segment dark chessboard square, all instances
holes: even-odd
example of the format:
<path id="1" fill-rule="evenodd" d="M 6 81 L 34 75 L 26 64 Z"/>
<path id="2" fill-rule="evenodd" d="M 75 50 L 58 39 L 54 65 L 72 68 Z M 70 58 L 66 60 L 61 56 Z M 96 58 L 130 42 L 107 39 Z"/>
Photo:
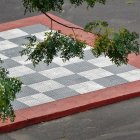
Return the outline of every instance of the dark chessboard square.
<path id="1" fill-rule="evenodd" d="M 19 37 L 18 38 L 10 39 L 9 41 L 14 43 L 20 46 L 24 45 L 29 43 L 29 39 L 28 41 L 27 37 L 31 36 L 29 35 L 25 36 Z"/>
<path id="2" fill-rule="evenodd" d="M 56 100 L 65 98 L 77 95 L 81 95 L 80 94 L 73 90 L 67 87 L 58 89 L 55 90 L 49 91 L 45 93 L 43 93 L 50 97 Z"/>
<path id="3" fill-rule="evenodd" d="M 33 74 L 29 74 L 21 77 L 20 78 L 24 85 L 27 85 L 37 83 L 48 80 L 48 78 L 38 73 L 31 73 Z"/>
<path id="4" fill-rule="evenodd" d="M 58 65 L 52 62 L 51 64 L 47 65 L 46 63 L 42 62 L 39 63 L 39 64 L 34 67 L 33 64 L 27 64 L 26 66 L 32 69 L 33 70 L 38 72 L 43 71 L 49 69 L 55 68 L 59 66 Z"/>
<path id="5" fill-rule="evenodd" d="M 126 65 L 122 65 L 117 67 L 116 65 L 112 65 L 110 66 L 104 67 L 104 69 L 112 73 L 117 74 L 126 72 L 136 69 L 135 67 L 128 64 Z"/>
<path id="6" fill-rule="evenodd" d="M 96 81 L 96 83 L 101 85 L 105 87 L 110 87 L 115 86 L 121 84 L 123 84 L 129 82 L 124 79 L 115 75 L 111 75 L 113 76 L 110 76 L 98 79 L 94 80 L 95 83 Z"/>
<path id="7" fill-rule="evenodd" d="M 81 62 L 68 65 L 65 66 L 65 67 L 75 73 L 77 73 L 90 70 L 98 68 L 98 67 L 92 64 L 85 61 L 83 61 Z"/>
<path id="8" fill-rule="evenodd" d="M 88 79 L 86 79 L 86 78 L 76 74 L 74 74 L 72 75 L 66 76 L 55 79 L 56 82 L 57 80 L 57 82 L 67 86 L 77 84 L 88 81 Z"/>
<path id="9" fill-rule="evenodd" d="M 0 37 L 0 41 L 4 41 L 6 39 L 4 39 Z"/>
<path id="10" fill-rule="evenodd" d="M 6 59 L 6 61 L 5 59 L 3 63 L 0 63 L 0 67 L 1 66 L 7 69 L 14 67 L 20 66 L 21 64 L 11 59 Z"/>
<path id="11" fill-rule="evenodd" d="M 13 48 L 1 51 L 1 54 L 5 54 L 4 55 L 11 58 L 14 57 L 20 56 L 20 51 L 24 49 L 21 47 L 15 47 L 17 48 Z"/>
<path id="12" fill-rule="evenodd" d="M 23 109 L 29 107 L 28 105 L 27 107 L 27 105 L 16 100 L 13 102 L 12 101 L 12 105 L 15 111 L 16 110 Z"/>
<path id="13" fill-rule="evenodd" d="M 23 86 L 25 87 L 22 87 L 20 92 L 16 94 L 17 99 L 18 98 L 21 98 L 27 96 L 33 95 L 38 93 L 39 92 L 27 86 Z"/>
<path id="14" fill-rule="evenodd" d="M 49 30 L 49 28 L 43 25 L 39 24 L 35 24 L 35 25 L 28 26 L 19 28 L 21 30 L 29 34 L 32 34 L 45 31 Z"/>
<path id="15" fill-rule="evenodd" d="M 96 57 L 92 54 L 91 50 L 85 50 L 84 53 L 84 60 L 88 60 L 93 59 Z"/>

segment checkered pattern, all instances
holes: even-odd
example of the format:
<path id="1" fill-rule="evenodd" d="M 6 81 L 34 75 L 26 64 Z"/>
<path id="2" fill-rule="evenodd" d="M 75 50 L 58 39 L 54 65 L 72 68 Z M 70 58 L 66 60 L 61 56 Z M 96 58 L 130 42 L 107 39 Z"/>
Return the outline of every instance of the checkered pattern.
<path id="1" fill-rule="evenodd" d="M 28 58 L 25 56 L 21 57 L 19 53 L 23 48 L 23 44 L 29 42 L 24 38 L 31 35 L 36 35 L 39 40 L 43 40 L 45 31 L 50 31 L 46 26 L 39 24 L 35 25 L 29 26 L 11 30 L 0 32 L 0 57 L 4 62 L 2 66 L 9 70 L 10 73 L 9 76 L 15 76 L 20 78 L 24 84 L 21 92 L 17 94 L 17 99 L 13 103 L 14 109 L 19 109 L 50 102 L 54 101 L 68 97 L 87 93 L 88 92 L 94 91 L 121 84 L 133 81 L 140 80 L 140 70 L 130 65 L 125 65 L 118 67 L 112 63 L 109 59 L 102 56 L 96 59 L 92 54 L 89 46 L 85 50 L 85 58 L 83 59 L 74 58 L 64 63 L 60 58 L 55 58 L 52 63 L 48 66 L 42 62 L 34 68 L 30 61 L 24 61 Z"/>

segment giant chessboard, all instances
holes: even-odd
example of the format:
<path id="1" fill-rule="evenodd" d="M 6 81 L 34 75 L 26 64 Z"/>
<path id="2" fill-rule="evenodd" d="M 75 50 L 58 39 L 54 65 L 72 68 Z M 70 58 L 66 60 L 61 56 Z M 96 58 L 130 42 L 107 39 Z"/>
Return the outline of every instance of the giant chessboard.
<path id="1" fill-rule="evenodd" d="M 95 58 L 92 54 L 89 46 L 85 50 L 85 55 L 84 59 L 74 58 L 64 63 L 59 57 L 56 57 L 50 65 L 48 66 L 42 62 L 34 68 L 30 61 L 24 61 L 28 58 L 25 56 L 21 57 L 19 52 L 24 48 L 23 44 L 27 43 L 26 37 L 32 35 L 36 35 L 37 39 L 42 40 L 45 32 L 51 30 L 43 25 L 39 24 L 35 24 L 35 25 L 18 28 L 1 32 L 0 33 L 0 58 L 5 61 L 1 65 L 9 71 L 9 76 L 15 77 L 19 77 L 22 81 L 24 83 L 21 92 L 17 94 L 17 99 L 13 102 L 13 106 L 16 110 L 18 109 L 25 108 L 37 105 L 54 101 L 65 98 L 82 94 L 88 94 L 88 92 L 94 91 L 122 84 L 133 81 L 140 80 L 140 70 L 135 67 L 131 65 L 123 65 L 118 67 L 111 62 L 107 57 L 101 56 L 99 58 Z"/>

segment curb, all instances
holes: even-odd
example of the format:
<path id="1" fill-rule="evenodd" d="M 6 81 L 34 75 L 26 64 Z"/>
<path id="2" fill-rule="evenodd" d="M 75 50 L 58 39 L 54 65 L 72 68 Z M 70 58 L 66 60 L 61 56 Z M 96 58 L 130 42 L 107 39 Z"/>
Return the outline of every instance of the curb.
<path id="1" fill-rule="evenodd" d="M 16 117 L 15 122 L 12 123 L 8 121 L 4 123 L 0 123 L 0 133 L 4 133 L 13 131 L 22 128 L 35 124 L 56 119 L 70 115 L 81 112 L 91 109 L 96 108 L 114 103 L 133 98 L 138 97 L 140 97 L 140 80 L 134 82 L 112 87 L 81 95 L 75 96 L 60 100 L 49 103 L 44 104 L 20 110 L 15 111 Z"/>
<path id="2" fill-rule="evenodd" d="M 111 87 L 96 91 L 84 94 L 63 99 L 49 103 L 44 104 L 28 108 L 15 111 L 16 117 L 15 122 L 12 123 L 8 121 L 4 123 L 0 123 L 0 133 L 4 133 L 9 132 L 35 124 L 46 121 L 48 121 L 66 116 L 85 111 L 91 109 L 107 105 L 125 100 L 137 97 L 140 97 L 140 80 L 134 82 L 123 84 L 117 86 Z M 38 15 L 40 16 L 36 16 L 19 20 L 6 23 L 0 24 L 0 31 L 4 31 L 10 29 L 31 25 L 39 23 L 50 27 L 51 23 L 50 19 L 47 18 L 43 15 Z M 85 40 L 88 44 L 89 45 L 93 44 L 93 42 L 96 38 L 97 37 L 93 35 L 80 30 L 75 30 L 75 33 L 79 35 L 78 37 L 83 40 Z M 132 54 L 129 57 L 129 63 L 134 66 L 138 68 L 140 68 L 140 55 L 136 56 Z M 55 23 L 53 25 L 53 29 L 57 30 L 61 30 L 63 34 L 73 34 L 72 30 L 64 27 Z M 72 26 L 79 27 L 71 23 L 60 18 L 50 14 L 50 16 L 61 22 L 70 26 Z"/>

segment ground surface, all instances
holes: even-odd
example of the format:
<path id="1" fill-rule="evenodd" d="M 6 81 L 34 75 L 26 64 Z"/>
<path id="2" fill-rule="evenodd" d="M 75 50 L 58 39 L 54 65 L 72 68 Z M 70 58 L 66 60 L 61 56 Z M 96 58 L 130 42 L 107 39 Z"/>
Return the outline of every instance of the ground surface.
<path id="1" fill-rule="evenodd" d="M 35 140 L 41 139 L 47 140 L 45 139 L 52 140 L 68 140 L 66 139 L 75 140 L 93 140 L 115 140 L 113 139 L 120 140 L 139 140 L 140 135 L 139 134 L 140 122 L 139 118 L 140 114 L 139 115 L 140 109 L 139 111 L 140 102 L 139 104 L 140 98 L 128 101 L 124 102 L 98 109 L 87 112 L 81 113 L 78 115 L 68 117 L 58 120 L 47 123 L 45 123 L 11 133 L 10 134 L 0 135 L 0 139 L 5 140 L 16 140 L 20 139 L 26 140 L 30 140 L 34 139 Z M 85 25 L 86 21 L 90 21 L 93 19 L 103 19 L 107 20 L 116 27 L 124 26 L 139 33 L 140 33 L 140 27 L 139 29 L 140 21 L 140 9 L 139 11 L 140 4 L 140 0 L 135 0 L 135 4 L 129 5 L 125 4 L 126 0 L 112 0 L 105 6 L 96 6 L 95 9 L 87 11 L 83 9 L 87 6 L 80 7 L 76 9 L 72 7 L 67 3 L 64 5 L 64 9 L 66 9 L 61 16 L 81 26 Z M 20 1 L 16 0 L 11 1 L 9 0 L 2 0 L 0 4 L 0 23 L 5 22 L 13 20 L 22 18 L 24 17 L 23 13 L 23 9 Z M 33 14 L 29 14 L 26 16 L 30 16 Z"/>
<path id="2" fill-rule="evenodd" d="M 75 115 L 66 117 L 64 118 L 49 122 L 40 124 L 17 131 L 8 134 L 0 135 L 0 140 L 40 140 L 38 139 L 45 140 L 139 140 L 140 136 L 140 98 L 135 98 L 137 99 L 134 99 L 122 102 L 104 107 L 96 109 Z"/>

